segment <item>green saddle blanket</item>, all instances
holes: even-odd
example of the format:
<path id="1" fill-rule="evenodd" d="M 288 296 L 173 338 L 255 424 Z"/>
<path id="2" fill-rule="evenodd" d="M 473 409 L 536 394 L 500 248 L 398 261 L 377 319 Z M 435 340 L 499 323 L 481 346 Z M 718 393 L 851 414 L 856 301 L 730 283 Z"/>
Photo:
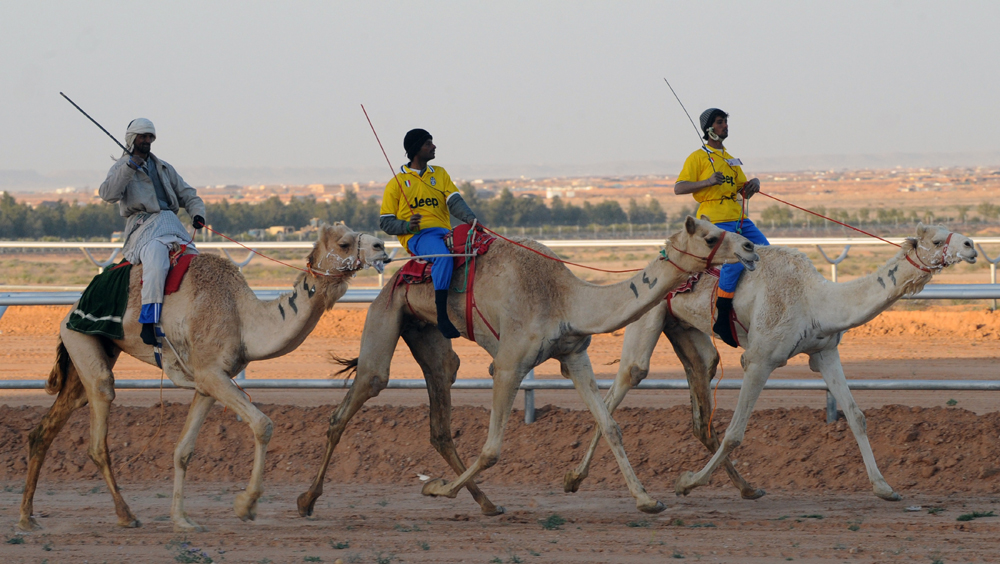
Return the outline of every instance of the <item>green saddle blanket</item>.
<path id="1" fill-rule="evenodd" d="M 121 340 L 124 336 L 122 317 L 128 305 L 131 264 L 119 264 L 96 276 L 87 287 L 75 309 L 71 313 L 67 326 L 71 330 L 87 334 L 105 336 L 112 339 Z"/>

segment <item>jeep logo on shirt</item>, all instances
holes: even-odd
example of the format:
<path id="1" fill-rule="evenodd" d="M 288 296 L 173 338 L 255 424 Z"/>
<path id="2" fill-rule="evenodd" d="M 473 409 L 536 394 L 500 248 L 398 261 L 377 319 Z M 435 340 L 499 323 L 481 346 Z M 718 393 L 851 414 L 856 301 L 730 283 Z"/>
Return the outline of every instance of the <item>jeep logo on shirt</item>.
<path id="1" fill-rule="evenodd" d="M 409 206 L 412 208 L 423 207 L 438 207 L 439 203 L 438 199 L 435 197 L 430 198 L 418 198 L 413 205 Z"/>

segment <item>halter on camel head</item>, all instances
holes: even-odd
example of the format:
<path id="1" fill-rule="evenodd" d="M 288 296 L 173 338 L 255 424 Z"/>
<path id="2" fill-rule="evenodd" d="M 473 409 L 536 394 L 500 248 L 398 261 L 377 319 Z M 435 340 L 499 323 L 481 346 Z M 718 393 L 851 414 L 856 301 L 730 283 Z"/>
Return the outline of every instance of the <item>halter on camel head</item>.
<path id="1" fill-rule="evenodd" d="M 685 255 L 701 260 L 705 261 L 705 268 L 709 267 L 712 260 L 718 251 L 725 237 L 727 232 L 721 230 L 721 234 L 709 253 L 705 258 L 685 251 L 676 247 L 671 241 L 671 247 L 675 250 Z M 675 262 L 671 260 L 667 254 L 666 249 L 661 251 L 661 259 L 665 260 L 683 272 L 690 274 L 694 274 L 693 272 L 683 269 Z"/>
<path id="2" fill-rule="evenodd" d="M 918 252 L 919 248 L 919 242 L 912 248 L 912 253 L 920 264 L 917 264 L 910 256 L 910 252 L 907 252 L 905 256 L 908 262 L 916 268 L 927 273 L 933 274 L 950 265 L 946 262 L 949 246 L 954 232 L 949 232 L 941 252 L 941 258 L 939 263 L 930 265 L 924 262 L 920 257 Z"/>

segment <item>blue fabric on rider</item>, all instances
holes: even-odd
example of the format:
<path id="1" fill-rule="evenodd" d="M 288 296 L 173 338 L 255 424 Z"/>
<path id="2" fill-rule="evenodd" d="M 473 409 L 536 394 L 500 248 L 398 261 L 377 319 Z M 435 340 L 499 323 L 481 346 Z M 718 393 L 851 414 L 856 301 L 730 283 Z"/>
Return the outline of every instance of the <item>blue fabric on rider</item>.
<path id="1" fill-rule="evenodd" d="M 450 230 L 439 227 L 433 227 L 421 230 L 408 241 L 409 252 L 414 256 L 440 254 L 450 254 L 451 250 L 447 248 L 444 239 Z M 450 288 L 454 265 L 454 257 L 436 257 L 424 259 L 432 263 L 431 272 L 432 279 L 435 290 L 446 290 Z"/>
<path id="2" fill-rule="evenodd" d="M 737 233 L 738 228 L 742 230 L 742 235 L 756 245 L 768 246 L 769 243 L 766 238 L 753 223 L 748 217 L 740 221 L 735 221 L 715 223 L 715 226 L 725 231 Z M 726 292 L 735 292 L 739 279 L 745 268 L 741 262 L 738 262 L 724 265 L 720 270 L 719 290 Z"/>

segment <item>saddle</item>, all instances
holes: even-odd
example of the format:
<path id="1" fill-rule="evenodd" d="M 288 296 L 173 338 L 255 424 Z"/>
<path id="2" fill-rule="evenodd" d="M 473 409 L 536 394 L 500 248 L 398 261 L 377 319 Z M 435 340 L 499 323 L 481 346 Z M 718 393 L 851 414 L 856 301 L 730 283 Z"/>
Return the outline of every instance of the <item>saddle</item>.
<path id="1" fill-rule="evenodd" d="M 696 273 L 689 277 L 686 281 L 676 288 L 667 293 L 664 299 L 667 302 L 668 312 L 672 317 L 676 317 L 672 309 L 671 302 L 675 296 L 692 291 L 695 285 L 704 274 L 718 279 L 720 276 L 720 269 L 713 267 L 702 272 Z M 739 344 L 739 338 L 735 328 L 738 326 L 743 329 L 745 334 L 749 330 L 740 322 L 734 308 L 731 312 L 729 321 L 732 327 L 732 334 Z"/>
<path id="2" fill-rule="evenodd" d="M 132 264 L 124 260 L 94 277 L 83 293 L 76 309 L 72 313 L 67 328 L 86 334 L 103 336 L 116 340 L 124 339 L 122 317 L 128 305 L 129 285 Z M 165 296 L 175 293 L 179 288 L 195 254 L 184 254 L 188 248 L 182 245 L 172 251 L 170 255 L 171 267 L 165 282 Z"/>
<path id="3" fill-rule="evenodd" d="M 460 267 L 466 267 L 464 289 L 452 289 L 466 295 L 466 325 L 468 338 L 475 342 L 472 313 L 475 310 L 494 336 L 499 339 L 499 335 L 493 328 L 476 306 L 473 289 L 476 262 L 469 259 L 486 253 L 496 237 L 484 231 L 473 231 L 470 225 L 464 224 L 454 228 L 444 239 L 447 248 L 454 254 L 475 255 L 471 257 L 453 257 L 456 272 Z M 427 283 L 431 281 L 431 262 L 420 259 L 411 259 L 401 268 L 391 291 L 403 285 L 407 294 L 410 285 Z M 407 304 L 413 314 L 415 313 L 407 298 Z"/>

